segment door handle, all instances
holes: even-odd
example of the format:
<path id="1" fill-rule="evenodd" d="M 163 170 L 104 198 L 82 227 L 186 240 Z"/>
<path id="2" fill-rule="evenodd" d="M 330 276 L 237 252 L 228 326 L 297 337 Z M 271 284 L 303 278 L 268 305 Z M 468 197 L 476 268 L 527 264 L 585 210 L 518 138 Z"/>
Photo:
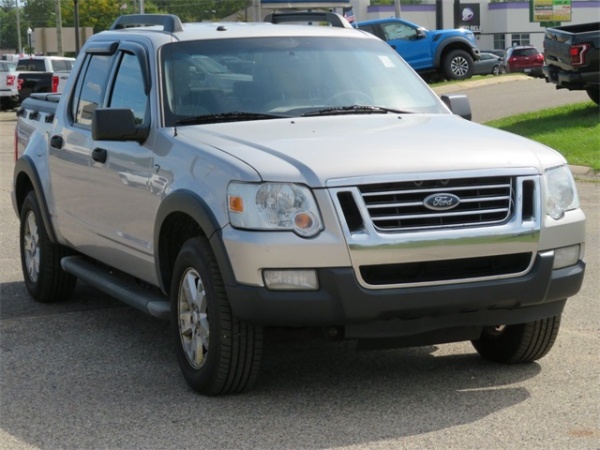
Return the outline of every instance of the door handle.
<path id="1" fill-rule="evenodd" d="M 62 149 L 64 145 L 64 139 L 59 135 L 55 135 L 51 137 L 50 141 L 50 145 L 54 148 L 58 149 Z"/>
<path id="2" fill-rule="evenodd" d="M 97 162 L 101 163 L 105 163 L 107 159 L 107 150 L 102 148 L 95 148 L 92 152 L 92 159 Z"/>

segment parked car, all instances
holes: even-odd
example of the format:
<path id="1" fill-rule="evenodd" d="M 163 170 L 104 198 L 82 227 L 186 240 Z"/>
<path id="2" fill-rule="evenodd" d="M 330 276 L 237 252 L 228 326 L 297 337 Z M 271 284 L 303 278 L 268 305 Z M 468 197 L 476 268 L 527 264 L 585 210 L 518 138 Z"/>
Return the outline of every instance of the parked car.
<path id="1" fill-rule="evenodd" d="M 600 22 L 572 25 L 545 29 L 544 52 L 545 63 L 543 70 L 547 82 L 555 84 L 557 89 L 580 90 L 585 90 L 589 96 L 596 104 L 600 104 Z"/>
<path id="2" fill-rule="evenodd" d="M 516 46 L 507 49 L 501 68 L 502 73 L 523 73 L 535 77 L 544 77 L 542 69 L 544 63 L 544 59 L 543 55 L 538 49 L 533 46 Z"/>
<path id="3" fill-rule="evenodd" d="M 495 75 L 499 75 L 500 73 L 501 58 L 495 54 L 489 53 L 480 53 L 480 59 L 477 61 L 475 61 L 474 68 L 474 75 L 487 75 L 491 74 Z"/>
<path id="4" fill-rule="evenodd" d="M 463 29 L 428 30 L 421 26 L 405 20 L 396 18 L 385 18 L 356 23 L 356 27 L 372 34 L 385 41 L 401 55 L 411 67 L 427 80 L 432 76 L 441 76 L 450 80 L 460 80 L 470 78 L 473 74 L 474 63 L 479 57 L 479 52 L 473 32 Z"/>
<path id="5" fill-rule="evenodd" d="M 506 52 L 506 50 L 502 49 L 492 49 L 488 50 L 482 49 L 481 48 L 480 53 L 490 53 L 502 58 L 505 56 Z"/>
<path id="6" fill-rule="evenodd" d="M 5 110 L 10 109 L 18 105 L 18 94 L 16 80 L 16 63 L 9 61 L 0 61 L 0 109 Z"/>
<path id="7" fill-rule="evenodd" d="M 59 85 L 61 85 L 61 78 L 69 79 L 67 78 L 75 62 L 75 58 L 54 56 L 34 56 L 32 57 L 22 58 L 18 61 L 16 69 L 18 94 L 20 103 L 31 94 L 36 93 L 59 92 Z"/>
<path id="8" fill-rule="evenodd" d="M 585 218 L 566 159 L 543 144 L 469 121 L 471 110 L 465 95 L 445 94 L 440 100 L 393 49 L 371 34 L 353 30 L 342 16 L 313 11 L 297 16 L 319 24 L 333 15 L 332 26 L 285 25 L 275 13 L 271 24 L 211 23 L 183 24 L 176 15 L 135 14 L 118 18 L 110 29 L 88 38 L 62 94 L 33 94 L 20 105 L 15 132 L 12 202 L 20 223 L 18 228 L 24 286 L 37 302 L 65 301 L 81 280 L 154 317 L 171 320 L 172 343 L 182 373 L 191 388 L 206 395 L 234 394 L 249 389 L 258 378 L 265 334 L 271 328 L 301 329 L 329 340 L 352 339 L 361 350 L 469 341 L 485 359 L 507 364 L 530 363 L 547 355 L 556 339 L 565 302 L 579 291 L 584 278 Z M 255 65 L 251 80 L 205 86 L 190 83 L 200 55 L 217 61 L 240 58 Z"/>

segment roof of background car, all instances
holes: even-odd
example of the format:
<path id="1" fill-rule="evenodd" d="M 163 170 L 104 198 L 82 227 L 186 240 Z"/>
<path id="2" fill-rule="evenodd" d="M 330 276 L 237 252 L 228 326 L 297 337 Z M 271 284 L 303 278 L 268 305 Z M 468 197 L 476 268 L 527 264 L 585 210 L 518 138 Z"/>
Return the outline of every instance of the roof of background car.
<path id="1" fill-rule="evenodd" d="M 97 36 L 103 39 L 110 38 L 113 34 L 117 37 L 122 38 L 124 32 L 130 35 L 142 35 L 151 40 L 158 45 L 174 41 L 186 41 L 216 39 L 265 37 L 285 37 L 316 36 L 343 37 L 377 39 L 373 35 L 351 28 L 346 28 L 326 26 L 311 26 L 299 24 L 275 24 L 260 22 L 203 22 L 199 23 L 182 23 L 183 31 L 167 32 L 156 26 L 144 27 L 135 27 L 104 31 L 93 36 L 92 40 Z"/>

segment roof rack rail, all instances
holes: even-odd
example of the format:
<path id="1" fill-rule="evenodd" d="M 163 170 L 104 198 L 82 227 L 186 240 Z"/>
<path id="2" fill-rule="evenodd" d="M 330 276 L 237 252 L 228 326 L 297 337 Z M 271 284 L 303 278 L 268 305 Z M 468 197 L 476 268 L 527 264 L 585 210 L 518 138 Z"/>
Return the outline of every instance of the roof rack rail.
<path id="1" fill-rule="evenodd" d="M 265 22 L 269 22 L 274 24 L 290 22 L 328 22 L 332 27 L 353 28 L 352 26 L 344 17 L 337 13 L 320 11 L 307 11 L 305 12 L 285 12 L 268 14 L 264 19 Z"/>
<path id="2" fill-rule="evenodd" d="M 110 30 L 115 30 L 130 27 L 136 27 L 150 25 L 163 25 L 163 31 L 170 32 L 176 32 L 183 31 L 182 22 L 178 16 L 169 14 L 132 14 L 130 15 L 124 15 L 117 18 L 110 28 Z"/>

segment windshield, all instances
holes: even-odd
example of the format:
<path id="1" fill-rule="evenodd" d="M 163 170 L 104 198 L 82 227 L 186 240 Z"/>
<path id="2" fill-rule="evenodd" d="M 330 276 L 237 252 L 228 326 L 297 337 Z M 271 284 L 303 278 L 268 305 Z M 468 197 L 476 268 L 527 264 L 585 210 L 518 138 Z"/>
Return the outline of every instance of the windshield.
<path id="1" fill-rule="evenodd" d="M 353 106 L 372 106 L 393 111 L 412 113 L 446 113 L 447 111 L 426 85 L 390 47 L 378 40 L 323 37 L 279 37 L 178 42 L 163 46 L 161 54 L 163 77 L 163 99 L 165 124 L 172 127 L 177 123 L 194 123 L 190 119 L 202 116 L 230 114 L 226 120 L 250 120 L 309 115 L 325 110 L 330 114 L 331 108 Z M 345 113 L 366 113 L 372 110 L 344 109 Z"/>

